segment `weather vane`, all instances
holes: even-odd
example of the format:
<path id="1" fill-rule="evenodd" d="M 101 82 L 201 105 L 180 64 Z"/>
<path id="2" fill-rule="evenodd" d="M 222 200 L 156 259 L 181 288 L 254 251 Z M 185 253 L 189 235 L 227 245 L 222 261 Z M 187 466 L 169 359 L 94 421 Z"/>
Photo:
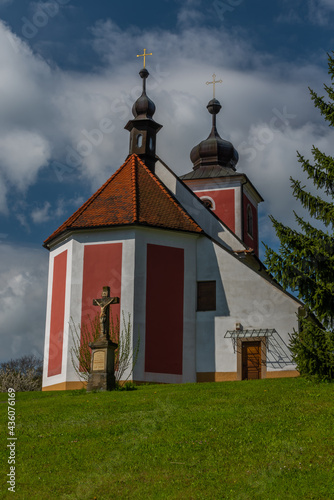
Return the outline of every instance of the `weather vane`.
<path id="1" fill-rule="evenodd" d="M 222 83 L 222 82 L 221 78 L 220 80 L 215 80 L 216 76 L 214 73 L 212 76 L 213 77 L 213 81 L 209 82 L 206 82 L 207 85 L 212 84 L 213 84 L 213 98 L 215 98 L 215 87 L 216 83 Z"/>
<path id="2" fill-rule="evenodd" d="M 146 60 L 146 56 L 154 55 L 151 53 L 146 53 L 146 49 L 144 49 L 144 53 L 140 55 L 137 55 L 137 57 L 143 57 L 144 59 L 144 63 L 143 67 L 145 68 Z"/>

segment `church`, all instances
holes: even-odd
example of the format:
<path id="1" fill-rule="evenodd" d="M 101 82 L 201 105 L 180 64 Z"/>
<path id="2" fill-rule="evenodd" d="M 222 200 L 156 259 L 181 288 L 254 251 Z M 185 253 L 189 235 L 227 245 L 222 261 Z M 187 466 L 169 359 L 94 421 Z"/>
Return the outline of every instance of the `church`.
<path id="1" fill-rule="evenodd" d="M 131 318 L 131 340 L 134 347 L 139 342 L 139 355 L 132 374 L 124 374 L 136 383 L 174 383 L 227 381 L 298 376 L 289 348 L 289 333 L 298 329 L 298 313 L 302 303 L 281 288 L 268 273 L 259 258 L 258 205 L 264 200 L 247 175 L 237 171 L 238 154 L 231 142 L 220 138 L 216 120 L 222 106 L 215 97 L 206 106 L 212 117 L 212 128 L 208 137 L 193 148 L 190 155 L 193 169 L 178 177 L 156 153 L 157 135 L 162 126 L 154 120 L 155 105 L 146 93 L 146 81 L 150 74 L 144 66 L 140 72 L 143 89 L 132 110 L 134 118 L 125 125 L 130 134 L 129 153 L 124 163 L 80 208 L 46 239 L 43 246 L 49 250 L 49 267 L 44 358 L 43 391 L 82 388 L 83 384 L 74 368 L 71 353 L 73 346 L 70 323 L 86 325 L 98 312 L 92 301 L 100 296 L 104 286 L 110 287 L 110 296 L 119 297 L 119 303 L 111 306 L 111 315 Z"/>

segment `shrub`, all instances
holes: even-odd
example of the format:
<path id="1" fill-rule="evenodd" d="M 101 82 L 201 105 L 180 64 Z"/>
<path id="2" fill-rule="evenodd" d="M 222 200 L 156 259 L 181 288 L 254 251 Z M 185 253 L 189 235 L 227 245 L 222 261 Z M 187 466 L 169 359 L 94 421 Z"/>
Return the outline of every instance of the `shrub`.
<path id="1" fill-rule="evenodd" d="M 131 318 L 130 313 L 126 319 L 124 312 L 122 312 L 122 329 L 118 316 L 115 321 L 111 315 L 109 338 L 114 342 L 118 344 L 118 348 L 115 351 L 115 377 L 116 387 L 120 386 L 119 382 L 123 379 L 124 373 L 130 368 L 129 374 L 126 380 L 131 376 L 138 357 L 140 341 L 139 337 L 136 345 L 132 347 L 132 337 Z M 73 346 L 71 349 L 71 358 L 73 367 L 81 380 L 88 381 L 89 375 L 91 371 L 91 349 L 88 344 L 97 340 L 100 335 L 100 324 L 98 313 L 95 318 L 88 323 L 83 325 L 75 325 L 72 319 L 70 323 L 70 329 L 72 336 Z"/>
<path id="2" fill-rule="evenodd" d="M 37 391 L 41 390 L 42 386 L 43 360 L 33 355 L 25 355 L 23 356 L 0 364 L 0 388 L 1 392 L 7 392 L 8 388 L 12 388 L 16 391 Z"/>

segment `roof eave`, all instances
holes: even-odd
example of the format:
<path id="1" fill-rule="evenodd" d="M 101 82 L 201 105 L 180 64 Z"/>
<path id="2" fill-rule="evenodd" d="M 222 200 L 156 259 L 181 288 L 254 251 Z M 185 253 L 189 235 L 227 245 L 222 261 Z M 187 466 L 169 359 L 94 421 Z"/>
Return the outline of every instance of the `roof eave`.
<path id="1" fill-rule="evenodd" d="M 124 224 L 118 224 L 99 226 L 93 226 L 69 228 L 64 229 L 61 233 L 50 239 L 45 240 L 42 246 L 50 251 L 53 247 L 60 244 L 66 240 L 70 235 L 74 233 L 81 232 L 117 229 L 131 227 L 145 227 L 153 229 L 157 229 L 181 232 L 186 234 L 201 235 L 205 234 L 203 230 L 197 231 L 188 230 L 172 227 L 155 225 L 143 222 L 135 221 L 135 222 Z"/>

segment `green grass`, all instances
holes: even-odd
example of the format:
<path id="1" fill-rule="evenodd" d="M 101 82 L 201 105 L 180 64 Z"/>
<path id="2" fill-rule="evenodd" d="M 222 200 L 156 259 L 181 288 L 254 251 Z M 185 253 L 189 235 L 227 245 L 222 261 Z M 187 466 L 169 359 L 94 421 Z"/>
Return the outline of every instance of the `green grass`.
<path id="1" fill-rule="evenodd" d="M 16 495 L 7 491 L 6 481 L 8 452 L 6 448 L 7 428 L 7 403 L 1 403 L 1 498 L 32 499 L 78 499 L 83 500 L 122 499 L 302 499 L 327 500 L 334 499 L 334 458 L 333 435 L 334 409 L 334 384 L 313 384 L 302 379 L 269 380 L 199 384 L 140 386 L 137 391 L 100 393 L 87 393 L 83 391 L 17 393 L 16 398 Z M 8 400 L 6 394 L 0 394 L 0 402 Z"/>

